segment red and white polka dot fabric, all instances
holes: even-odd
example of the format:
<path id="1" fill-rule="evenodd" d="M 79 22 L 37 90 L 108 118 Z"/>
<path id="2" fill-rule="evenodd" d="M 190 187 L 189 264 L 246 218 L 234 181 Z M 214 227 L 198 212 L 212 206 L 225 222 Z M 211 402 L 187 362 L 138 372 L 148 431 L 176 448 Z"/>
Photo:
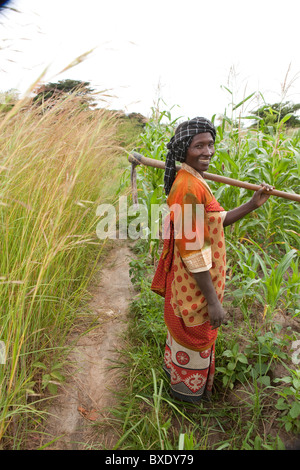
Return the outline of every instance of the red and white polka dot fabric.
<path id="1" fill-rule="evenodd" d="M 181 317 L 186 325 L 191 327 L 202 324 L 208 320 L 207 307 L 207 303 L 205 298 L 198 286 L 192 273 L 190 273 L 181 257 L 175 243 L 174 250 L 173 266 L 174 272 L 174 279 L 172 285 L 171 303 L 175 315 Z M 223 300 L 225 286 L 226 266 L 226 256 L 224 234 L 222 220 L 219 212 L 208 213 L 210 239 L 211 243 L 211 269 L 207 265 L 207 270 L 209 269 L 213 284 L 220 302 L 224 301 Z"/>

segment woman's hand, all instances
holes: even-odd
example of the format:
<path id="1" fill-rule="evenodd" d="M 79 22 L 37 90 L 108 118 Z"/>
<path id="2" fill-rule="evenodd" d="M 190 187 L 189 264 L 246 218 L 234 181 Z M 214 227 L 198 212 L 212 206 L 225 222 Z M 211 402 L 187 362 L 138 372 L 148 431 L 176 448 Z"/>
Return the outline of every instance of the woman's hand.
<path id="1" fill-rule="evenodd" d="M 269 191 L 274 188 L 268 184 L 262 183 L 261 188 L 256 191 L 250 200 L 246 203 L 238 207 L 227 212 L 223 225 L 225 227 L 234 223 L 239 220 L 243 217 L 259 207 L 265 203 L 268 199 L 270 195 L 263 191 Z"/>
<path id="2" fill-rule="evenodd" d="M 217 302 L 216 302 L 212 304 L 208 304 L 207 309 L 208 307 L 208 313 L 212 329 L 215 329 L 221 326 L 222 323 L 224 323 L 225 317 L 225 311 L 224 311 L 222 306 L 218 300 Z"/>
<path id="3" fill-rule="evenodd" d="M 265 183 L 261 183 L 261 188 L 255 192 L 250 201 L 256 209 L 262 205 L 267 201 L 270 196 L 270 195 L 265 192 L 265 191 L 269 191 L 275 188 Z"/>
<path id="4" fill-rule="evenodd" d="M 225 313 L 219 300 L 212 282 L 212 279 L 209 271 L 203 271 L 198 273 L 193 273 L 197 283 L 202 293 L 205 297 L 207 302 L 208 314 L 210 322 L 212 329 L 216 329 L 224 322 L 225 318 Z"/>

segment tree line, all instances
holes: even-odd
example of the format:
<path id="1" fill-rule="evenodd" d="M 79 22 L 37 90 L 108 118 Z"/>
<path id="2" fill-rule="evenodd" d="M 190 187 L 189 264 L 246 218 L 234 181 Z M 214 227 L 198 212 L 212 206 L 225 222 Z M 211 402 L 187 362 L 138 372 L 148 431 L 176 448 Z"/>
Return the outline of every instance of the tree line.
<path id="1" fill-rule="evenodd" d="M 97 106 L 96 94 L 95 90 L 90 86 L 90 82 L 70 79 L 67 79 L 56 82 L 51 82 L 41 85 L 34 90 L 33 96 L 30 101 L 30 105 L 41 106 L 46 110 L 51 108 L 58 100 L 65 99 L 67 95 L 72 95 L 77 100 L 77 104 L 83 109 L 94 108 Z M 252 114 L 262 120 L 265 126 L 274 127 L 285 117 L 287 117 L 285 124 L 287 128 L 295 128 L 300 127 L 300 116 L 297 114 L 300 109 L 300 103 L 293 103 L 288 101 L 284 103 L 265 104 L 252 112 Z M 18 90 L 11 89 L 5 92 L 0 92 L 0 112 L 7 112 L 11 109 L 19 98 Z M 132 113 L 137 117 L 139 113 Z M 140 119 L 143 120 L 143 115 Z"/>

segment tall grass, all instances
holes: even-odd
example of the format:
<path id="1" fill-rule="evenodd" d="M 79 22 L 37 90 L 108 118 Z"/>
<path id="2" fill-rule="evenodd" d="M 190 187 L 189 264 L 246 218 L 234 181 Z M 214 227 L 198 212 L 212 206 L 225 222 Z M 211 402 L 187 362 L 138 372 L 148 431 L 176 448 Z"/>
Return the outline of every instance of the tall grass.
<path id="1" fill-rule="evenodd" d="M 0 117 L 0 234 L 1 245 L 0 260 L 0 294 L 1 302 L 0 340 L 6 344 L 6 363 L 0 366 L 0 440 L 6 437 L 12 447 L 19 447 L 24 421 L 30 416 L 38 419 L 38 407 L 34 404 L 43 397 L 43 386 L 54 384 L 60 378 L 57 352 L 63 349 L 65 335 L 70 331 L 76 311 L 87 293 L 87 287 L 104 246 L 103 241 L 96 238 L 96 208 L 99 203 L 114 201 L 114 180 L 118 182 L 118 162 L 116 147 L 117 119 L 105 111 L 81 110 L 74 96 L 69 96 L 46 111 L 39 107 L 35 108 L 22 101 L 9 113 Z"/>

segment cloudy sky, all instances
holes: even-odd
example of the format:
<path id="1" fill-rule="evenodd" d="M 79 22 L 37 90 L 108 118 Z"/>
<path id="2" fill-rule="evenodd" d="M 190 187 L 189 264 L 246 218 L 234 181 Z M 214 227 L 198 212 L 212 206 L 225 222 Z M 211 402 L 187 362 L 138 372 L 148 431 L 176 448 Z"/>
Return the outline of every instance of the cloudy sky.
<path id="1" fill-rule="evenodd" d="M 282 98 L 282 87 L 288 70 L 287 83 L 289 87 L 284 99 L 300 103 L 299 0 L 226 0 L 205 1 L 201 0 L 108 0 L 12 0 L 9 5 L 19 11 L 4 10 L 0 16 L 0 92 L 16 87 L 22 94 L 45 72 L 42 78 L 44 82 L 61 80 L 68 78 L 89 81 L 96 90 L 107 90 L 104 97 L 106 106 L 128 112 L 140 112 L 148 116 L 158 96 L 165 101 L 167 110 L 173 107 L 172 116 L 193 117 L 200 114 L 209 117 L 230 108 L 231 95 L 223 87 L 233 90 L 233 102 L 237 103 L 250 93 L 259 91 L 270 104 Z M 61 74 L 62 70 L 78 58 L 92 50 L 85 60 Z M 257 97 L 248 103 L 248 110 L 255 107 L 259 102 Z"/>

